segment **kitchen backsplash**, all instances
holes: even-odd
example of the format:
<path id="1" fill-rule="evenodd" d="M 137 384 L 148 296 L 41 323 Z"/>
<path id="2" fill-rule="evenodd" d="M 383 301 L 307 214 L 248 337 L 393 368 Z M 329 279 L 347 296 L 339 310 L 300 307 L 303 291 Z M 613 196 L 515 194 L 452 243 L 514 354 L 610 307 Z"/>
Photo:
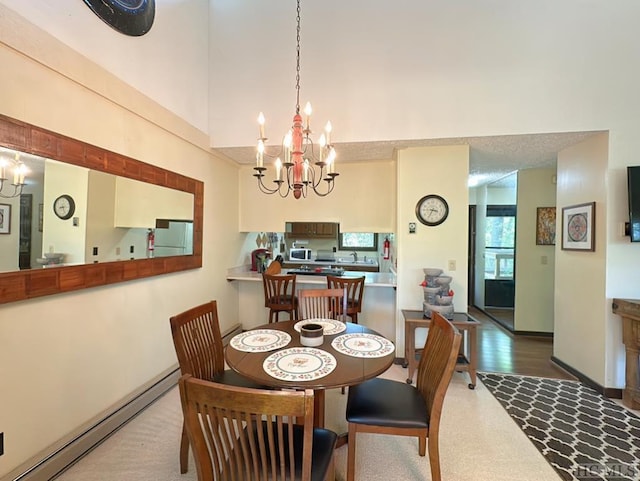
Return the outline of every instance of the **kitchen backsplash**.
<path id="1" fill-rule="evenodd" d="M 247 248 L 246 257 L 246 263 L 250 263 L 251 250 L 258 248 L 265 248 L 271 250 L 273 259 L 278 255 L 282 255 L 285 260 L 288 260 L 289 249 L 294 246 L 308 248 L 312 250 L 312 258 L 314 260 L 319 250 L 328 251 L 335 251 L 335 258 L 346 258 L 350 257 L 353 250 L 338 250 L 338 242 L 334 239 L 286 239 L 284 232 L 269 233 L 261 232 L 254 232 L 247 235 L 246 244 Z M 371 251 L 355 251 L 364 258 L 364 256 L 373 257 L 378 261 L 380 272 L 388 272 L 393 263 L 393 258 L 395 253 L 394 242 L 394 235 L 386 233 L 378 233 L 378 251 L 375 253 Z M 390 249 L 391 259 L 383 259 L 382 253 L 383 249 L 383 243 L 386 236 L 390 239 L 392 248 Z"/>

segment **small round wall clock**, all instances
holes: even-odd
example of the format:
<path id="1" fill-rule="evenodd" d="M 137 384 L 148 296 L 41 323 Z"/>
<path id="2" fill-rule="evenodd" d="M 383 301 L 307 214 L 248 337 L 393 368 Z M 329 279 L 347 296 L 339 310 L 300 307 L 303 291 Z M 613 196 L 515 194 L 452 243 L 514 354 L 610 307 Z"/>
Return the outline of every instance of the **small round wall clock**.
<path id="1" fill-rule="evenodd" d="M 435 194 L 431 194 L 423 197 L 419 200 L 416 206 L 416 215 L 419 221 L 425 225 L 430 226 L 436 226 L 442 224 L 448 216 L 449 212 L 449 208 L 448 204 L 444 198 Z"/>
<path id="2" fill-rule="evenodd" d="M 53 208 L 54 212 L 60 219 L 65 220 L 69 219 L 74 215 L 75 211 L 75 204 L 74 199 L 69 195 L 65 194 L 60 196 L 54 201 Z"/>
<path id="3" fill-rule="evenodd" d="M 83 0 L 95 14 L 111 27 L 120 32 L 130 36 L 139 36 L 143 35 L 149 31 L 153 24 L 155 13 L 155 0 Z"/>

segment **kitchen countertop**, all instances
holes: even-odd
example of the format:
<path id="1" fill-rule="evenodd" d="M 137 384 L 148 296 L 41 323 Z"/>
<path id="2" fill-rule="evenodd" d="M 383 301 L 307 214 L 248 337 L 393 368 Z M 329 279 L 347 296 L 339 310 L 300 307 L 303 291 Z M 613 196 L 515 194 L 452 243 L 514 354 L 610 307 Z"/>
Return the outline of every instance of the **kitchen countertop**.
<path id="1" fill-rule="evenodd" d="M 342 278 L 365 277 L 365 287 L 396 287 L 396 277 L 394 273 L 367 272 L 355 271 L 346 271 Z M 226 281 L 245 281 L 262 282 L 262 275 L 255 271 L 251 271 L 249 266 L 241 266 L 228 269 Z M 297 274 L 297 283 L 302 284 L 311 284 L 326 285 L 326 276 L 308 275 L 303 275 Z"/>
<path id="2" fill-rule="evenodd" d="M 316 266 L 324 266 L 347 267 L 357 267 L 361 266 L 372 267 L 379 267 L 379 263 L 374 259 L 366 261 L 354 262 L 351 260 L 342 260 L 345 258 L 337 258 L 333 261 L 311 260 L 304 260 L 292 259 L 284 260 L 284 264 L 290 264 Z"/>

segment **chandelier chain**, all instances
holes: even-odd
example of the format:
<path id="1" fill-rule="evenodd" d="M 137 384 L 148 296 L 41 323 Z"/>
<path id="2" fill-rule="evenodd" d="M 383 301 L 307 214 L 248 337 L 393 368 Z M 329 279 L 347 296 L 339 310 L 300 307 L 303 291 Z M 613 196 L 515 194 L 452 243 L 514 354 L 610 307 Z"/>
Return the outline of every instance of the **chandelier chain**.
<path id="1" fill-rule="evenodd" d="M 297 0 L 297 11 L 296 20 L 297 24 L 296 47 L 296 106 L 295 110 L 296 114 L 299 114 L 300 108 L 300 23 L 301 19 L 300 14 L 300 0 Z"/>

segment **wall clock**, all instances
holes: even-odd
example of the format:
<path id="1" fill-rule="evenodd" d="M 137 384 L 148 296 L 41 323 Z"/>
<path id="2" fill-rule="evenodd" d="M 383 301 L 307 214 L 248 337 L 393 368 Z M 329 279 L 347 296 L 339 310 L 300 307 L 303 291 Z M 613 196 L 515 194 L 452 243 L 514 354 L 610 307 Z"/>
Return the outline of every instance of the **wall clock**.
<path id="1" fill-rule="evenodd" d="M 441 224 L 448 218 L 449 208 L 448 204 L 444 198 L 438 195 L 432 194 L 423 197 L 419 200 L 416 206 L 416 215 L 419 221 L 425 225 L 430 226 L 436 226 Z"/>
<path id="2" fill-rule="evenodd" d="M 155 0 L 83 0 L 94 13 L 106 23 L 116 30 L 124 34 L 132 36 L 141 36 L 148 32 L 153 24 L 155 13 Z"/>
<path id="3" fill-rule="evenodd" d="M 54 213 L 61 219 L 66 220 L 72 217 L 75 212 L 75 204 L 74 199 L 69 195 L 65 194 L 60 196 L 54 201 L 53 206 Z"/>

